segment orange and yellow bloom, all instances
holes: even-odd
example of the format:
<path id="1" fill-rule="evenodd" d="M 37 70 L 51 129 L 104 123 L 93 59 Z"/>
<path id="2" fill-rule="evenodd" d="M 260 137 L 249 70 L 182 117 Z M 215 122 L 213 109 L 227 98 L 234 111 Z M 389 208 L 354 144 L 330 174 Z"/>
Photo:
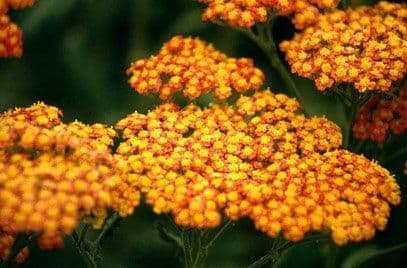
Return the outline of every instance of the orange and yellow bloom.
<path id="1" fill-rule="evenodd" d="M 263 84 L 264 76 L 262 72 L 253 66 L 253 60 L 246 58 L 231 58 L 213 48 L 213 46 L 197 38 L 176 36 L 166 43 L 164 45 L 156 56 L 134 62 L 127 71 L 130 76 L 129 83 L 131 87 L 141 94 L 158 93 L 161 99 L 166 100 L 177 92 L 181 92 L 186 97 L 190 99 L 194 99 L 206 93 L 213 91 L 214 96 L 219 99 L 225 99 L 231 96 L 234 91 L 241 93 L 252 89 L 257 90 Z"/>
<path id="2" fill-rule="evenodd" d="M 295 35 L 291 41 L 283 41 L 280 45 L 281 50 L 286 53 L 285 57 L 291 67 L 292 72 L 315 81 L 317 88 L 322 91 L 342 83 L 349 83 L 360 92 L 371 91 L 390 91 L 393 83 L 402 79 L 407 69 L 407 4 L 380 2 L 376 6 L 351 8 L 343 11 L 338 10 L 319 16 L 318 21 Z"/>
<path id="3" fill-rule="evenodd" d="M 215 227 L 219 225 L 223 215 L 233 220 L 249 216 L 257 228 L 274 238 L 282 232 L 287 239 L 298 241 L 309 231 L 331 230 L 333 239 L 338 244 L 371 239 L 377 229 L 381 230 L 385 227 L 390 210 L 389 204 L 397 205 L 400 201 L 400 188 L 388 171 L 366 158 L 344 150 L 337 150 L 342 142 L 340 129 L 336 125 L 324 118 L 318 117 L 309 118 L 297 113 L 299 103 L 283 94 L 274 94 L 267 90 L 255 94 L 251 97 L 240 96 L 235 107 L 216 105 L 203 109 L 193 104 L 181 109 L 172 103 L 166 103 L 145 115 L 135 112 L 117 123 L 116 128 L 120 130 L 125 141 L 120 144 L 117 151 L 129 164 L 134 181 L 138 181 L 141 192 L 145 194 L 147 204 L 151 205 L 155 213 L 172 213 L 176 223 L 182 226 L 200 228 Z"/>
<path id="4" fill-rule="evenodd" d="M 61 111 L 55 107 L 39 103 L 28 107 L 7 111 L 0 115 L 0 229 L 9 228 L 15 233 L 41 233 L 38 241 L 40 248 L 51 248 L 63 246 L 63 235 L 72 233 L 80 220 L 90 224 L 97 228 L 101 227 L 106 216 L 108 207 L 120 211 L 122 201 L 131 203 L 133 209 L 138 203 L 137 192 L 131 200 L 123 197 L 126 186 L 126 171 L 118 164 L 118 160 L 112 155 L 110 147 L 116 134 L 114 130 L 101 124 L 86 125 L 77 121 L 67 124 L 61 122 Z"/>
<path id="5" fill-rule="evenodd" d="M 277 11 L 279 15 L 286 16 L 293 15 L 292 21 L 297 29 L 303 29 L 306 25 L 314 23 L 318 18 L 320 9 L 331 9 L 336 7 L 338 0 L 196 0 L 208 5 L 202 16 L 203 20 L 209 20 L 213 21 L 222 20 L 233 26 L 246 27 L 252 27 L 254 24 L 267 22 L 272 12 Z"/>
<path id="6" fill-rule="evenodd" d="M 0 0 L 0 57 L 21 57 L 23 52 L 22 47 L 22 32 L 20 28 L 14 23 L 10 19 L 6 14 L 10 7 L 16 9 L 34 5 L 35 0 Z"/>

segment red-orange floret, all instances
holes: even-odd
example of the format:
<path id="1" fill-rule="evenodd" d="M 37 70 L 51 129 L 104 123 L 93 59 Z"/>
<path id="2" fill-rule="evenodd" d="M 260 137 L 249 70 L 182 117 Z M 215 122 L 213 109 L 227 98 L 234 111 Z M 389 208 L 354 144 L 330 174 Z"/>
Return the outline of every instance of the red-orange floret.
<path id="1" fill-rule="evenodd" d="M 382 99 L 378 96 L 371 97 L 362 107 L 358 113 L 353 128 L 353 135 L 358 139 L 369 139 L 375 142 L 384 142 L 389 135 L 400 135 L 407 131 L 407 86 L 399 91 L 399 96 L 394 99 Z"/>
<path id="2" fill-rule="evenodd" d="M 34 5 L 35 0 L 0 0 L 0 57 L 22 57 L 22 32 L 20 28 L 10 20 L 10 19 L 6 14 L 10 7 L 16 9 Z"/>
<path id="3" fill-rule="evenodd" d="M 21 57 L 22 53 L 22 33 L 20 28 L 15 24 L 11 21 L 9 17 L 5 15 L 1 15 L 0 18 L 0 57 Z"/>

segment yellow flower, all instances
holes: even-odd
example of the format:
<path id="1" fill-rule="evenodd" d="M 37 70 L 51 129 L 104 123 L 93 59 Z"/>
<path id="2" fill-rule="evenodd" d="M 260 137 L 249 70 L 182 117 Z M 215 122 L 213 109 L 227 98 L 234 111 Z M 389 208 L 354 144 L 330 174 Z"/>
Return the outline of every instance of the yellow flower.
<path id="1" fill-rule="evenodd" d="M 343 82 L 352 84 L 360 93 L 370 90 L 389 91 L 393 83 L 403 78 L 407 69 L 407 33 L 405 13 L 407 9 L 407 4 L 380 2 L 376 6 L 351 8 L 343 11 L 337 10 L 319 16 L 315 24 L 308 27 L 301 32 L 296 34 L 291 41 L 283 41 L 280 45 L 281 50 L 286 53 L 285 58 L 291 66 L 291 70 L 301 76 L 315 80 L 317 88 L 322 91 Z M 307 42 L 310 40 L 320 40 L 320 42 Z"/>
<path id="2" fill-rule="evenodd" d="M 67 124 L 61 122 L 61 111 L 54 107 L 39 103 L 26 108 L 19 108 L 5 112 L 0 115 L 0 229 L 7 227 L 12 229 L 14 233 L 24 233 L 41 232 L 38 243 L 41 248 L 51 248 L 63 246 L 63 235 L 71 233 L 81 219 L 97 228 L 101 227 L 107 214 L 107 209 L 111 207 L 116 210 L 122 215 L 129 215 L 121 210 L 124 204 L 130 203 L 132 210 L 138 203 L 138 197 L 136 189 L 132 188 L 131 196 L 125 195 L 129 187 L 127 181 L 127 170 L 125 165 L 120 165 L 120 160 L 113 156 L 111 152 L 111 146 L 116 133 L 113 129 L 100 124 L 87 125 L 77 121 Z"/>
<path id="3" fill-rule="evenodd" d="M 139 94 L 148 94 L 152 92 L 158 92 L 161 99 L 166 100 L 177 92 L 181 91 L 183 95 L 191 99 L 195 99 L 204 94 L 214 90 L 214 97 L 221 99 L 226 99 L 230 97 L 234 90 L 240 93 L 253 89 L 259 89 L 263 83 L 264 77 L 263 73 L 258 69 L 253 66 L 253 60 L 246 58 L 231 58 L 213 48 L 213 46 L 197 38 L 175 36 L 163 46 L 158 54 L 147 59 L 138 60 L 126 71 L 130 76 L 129 83 Z"/>
<path id="4" fill-rule="evenodd" d="M 16 24 L 12 23 L 10 19 L 6 14 L 9 8 L 10 7 L 16 9 L 34 5 L 35 0 L 0 0 L 0 57 L 21 57 L 22 53 L 22 33 L 20 28 Z"/>
<path id="5" fill-rule="evenodd" d="M 257 228 L 273 237 L 283 233 L 286 238 L 295 241 L 299 240 L 308 232 L 314 231 L 331 230 L 333 239 L 338 244 L 369 239 L 374 235 L 376 229 L 382 230 L 389 216 L 389 204 L 398 204 L 400 200 L 400 190 L 394 179 L 385 169 L 363 157 L 344 150 L 337 150 L 342 144 L 340 128 L 325 118 L 317 117 L 308 118 L 298 113 L 299 103 L 283 94 L 274 94 L 266 90 L 249 97 L 243 96 L 238 99 L 235 107 L 215 105 L 203 109 L 195 105 L 189 105 L 182 109 L 171 103 L 164 104 L 144 115 L 133 113 L 117 123 L 116 128 L 122 131 L 125 139 L 116 150 L 123 161 L 128 163 L 132 181 L 139 183 L 139 188 L 155 213 L 171 213 L 176 223 L 182 226 L 201 228 L 215 227 L 219 225 L 223 215 L 233 220 L 249 216 Z"/>
<path id="6" fill-rule="evenodd" d="M 319 9 L 328 9 L 335 8 L 339 1 L 335 0 L 326 1 L 322 0 L 313 1 L 305 0 L 294 0 L 296 1 L 280 0 L 277 1 L 273 0 L 196 0 L 205 4 L 208 5 L 202 16 L 203 20 L 209 20 L 213 21 L 222 20 L 233 26 L 246 27 L 251 27 L 257 23 L 262 23 L 266 22 L 272 10 L 277 10 L 282 16 L 294 15 L 292 21 L 297 29 L 302 29 L 307 25 L 313 23 L 317 18 L 319 14 Z"/>

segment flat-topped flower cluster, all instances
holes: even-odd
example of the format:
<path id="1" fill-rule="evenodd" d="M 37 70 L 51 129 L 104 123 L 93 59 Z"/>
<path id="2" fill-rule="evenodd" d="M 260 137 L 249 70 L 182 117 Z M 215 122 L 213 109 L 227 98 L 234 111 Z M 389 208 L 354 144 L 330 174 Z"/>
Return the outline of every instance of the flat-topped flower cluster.
<path id="1" fill-rule="evenodd" d="M 38 243 L 41 248 L 51 248 L 63 246 L 63 235 L 71 234 L 81 219 L 97 228 L 101 227 L 106 216 L 108 207 L 118 211 L 122 215 L 128 215 L 139 202 L 139 192 L 125 194 L 130 186 L 127 182 L 126 165 L 120 164 L 120 160 L 114 157 L 110 147 L 116 134 L 114 130 L 101 124 L 87 125 L 77 121 L 66 124 L 61 122 L 62 112 L 55 107 L 46 105 L 42 103 L 37 103 L 29 107 L 12 110 L 0 114 L 0 230 L 3 234 L 0 244 L 4 244 L 2 250 L 4 254 L 10 235 L 18 233 L 40 233 Z"/>
<path id="2" fill-rule="evenodd" d="M 334 241 L 339 244 L 373 238 L 376 229 L 381 230 L 385 227 L 390 210 L 389 204 L 398 204 L 400 200 L 400 188 L 387 170 L 366 158 L 341 149 L 342 139 L 339 127 L 323 117 L 306 118 L 299 110 L 300 106 L 297 101 L 282 94 L 275 94 L 268 89 L 249 96 L 240 96 L 234 106 L 214 104 L 206 108 L 191 104 L 182 108 L 171 102 L 165 103 L 146 114 L 132 113 L 117 123 L 115 128 L 121 131 L 123 140 L 116 151 L 131 166 L 130 177 L 139 182 L 140 189 L 156 213 L 172 213 L 176 223 L 182 226 L 200 228 L 217 227 L 224 216 L 235 221 L 242 217 L 250 217 L 257 228 L 274 237 L 283 233 L 286 238 L 295 241 L 302 239 L 307 232 L 314 231 L 331 230 Z M 191 61 L 196 62 L 194 57 L 201 48 L 197 49 L 191 43 L 198 42 L 190 38 L 176 37 L 165 45 L 158 55 L 131 65 L 129 82 L 137 91 L 137 85 L 144 82 L 151 72 L 160 73 L 165 67 L 149 61 L 161 62 L 164 57 L 172 58 L 167 51 L 175 51 L 181 55 L 192 56 Z M 181 61 L 171 68 L 179 67 L 181 73 L 194 74 L 195 66 L 182 57 Z M 216 63 L 213 68 L 207 68 L 206 76 L 215 76 L 218 71 Z M 233 77 L 237 69 L 224 69 L 229 77 Z M 220 54 L 211 47 L 211 54 Z M 175 93 L 179 89 L 167 92 Z"/>
<path id="3" fill-rule="evenodd" d="M 176 36 L 163 45 L 158 54 L 147 59 L 142 59 L 133 63 L 127 71 L 130 76 L 129 83 L 139 94 L 149 94 L 157 92 L 162 100 L 166 100 L 177 92 L 181 92 L 186 98 L 193 99 L 212 91 L 217 99 L 226 99 L 230 97 L 234 91 L 241 93 L 246 91 L 259 89 L 263 83 L 264 77 L 263 73 L 258 69 L 253 66 L 253 60 L 246 58 L 231 58 L 220 52 L 211 45 L 197 38 Z"/>
<path id="4" fill-rule="evenodd" d="M 284 41 L 280 44 L 281 50 L 286 53 L 285 57 L 291 67 L 292 72 L 304 77 L 314 80 L 318 89 L 323 91 L 341 83 L 349 83 L 360 92 L 371 91 L 390 91 L 393 83 L 402 79 L 407 74 L 407 5 L 387 2 L 381 2 L 371 7 L 363 6 L 341 10 L 336 10 L 320 16 L 316 22 L 295 35 L 292 40 Z"/>
<path id="5" fill-rule="evenodd" d="M 321 9 L 331 9 L 336 7 L 339 1 L 337 0 L 196 0 L 199 2 L 205 3 L 207 6 L 202 16 L 203 20 L 218 21 L 216 20 L 224 21 L 233 26 L 246 27 L 251 27 L 257 23 L 264 23 L 269 19 L 273 11 L 277 11 L 278 15 L 287 16 L 292 15 L 292 21 L 297 29 L 301 29 L 317 20 Z"/>

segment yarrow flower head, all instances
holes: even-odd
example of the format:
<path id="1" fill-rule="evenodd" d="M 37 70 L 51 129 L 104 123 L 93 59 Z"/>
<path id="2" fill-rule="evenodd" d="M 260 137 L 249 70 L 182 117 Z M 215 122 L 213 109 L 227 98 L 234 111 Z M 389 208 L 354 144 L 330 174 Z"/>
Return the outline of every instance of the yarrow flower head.
<path id="1" fill-rule="evenodd" d="M 140 190 L 145 194 L 147 203 L 151 205 L 155 213 L 172 213 L 176 223 L 182 226 L 200 228 L 215 227 L 219 225 L 224 215 L 233 220 L 249 216 L 257 228 L 274 238 L 282 232 L 287 239 L 298 241 L 309 231 L 331 230 L 334 241 L 339 244 L 370 239 L 377 229 L 381 230 L 385 227 L 390 210 L 389 204 L 398 204 L 400 200 L 400 190 L 394 178 L 385 169 L 365 158 L 344 150 L 337 150 L 342 144 L 340 128 L 323 117 L 308 118 L 298 113 L 299 103 L 283 94 L 274 94 L 266 90 L 249 97 L 243 96 L 238 99 L 235 107 L 215 105 L 203 109 L 193 104 L 181 109 L 172 103 L 166 103 L 145 115 L 135 112 L 117 123 L 116 128 L 122 131 L 123 141 L 116 150 L 130 166 L 130 174 L 139 185 Z"/>
<path id="2" fill-rule="evenodd" d="M 398 97 L 394 99 L 381 99 L 380 96 L 373 96 L 364 104 L 358 113 L 353 128 L 353 135 L 358 139 L 369 139 L 375 142 L 384 142 L 389 135 L 399 135 L 407 131 L 407 86 L 405 86 L 399 93 Z"/>
<path id="3" fill-rule="evenodd" d="M 26 108 L 19 108 L 5 112 L 0 115 L 0 230 L 8 228 L 14 233 L 42 233 L 38 241 L 40 248 L 50 248 L 63 246 L 63 235 L 72 233 L 79 220 L 92 224 L 96 229 L 102 226 L 108 208 L 119 209 L 123 200 L 129 201 L 123 197 L 125 187 L 123 182 L 127 177 L 116 159 L 111 153 L 110 147 L 116 134 L 114 130 L 101 124 L 87 125 L 77 121 L 67 124 L 61 122 L 61 111 L 55 107 L 49 106 L 42 103 L 38 103 Z M 132 208 L 138 205 L 138 200 L 133 199 Z"/>
<path id="4" fill-rule="evenodd" d="M 292 20 L 297 29 L 302 29 L 307 25 L 315 22 L 319 14 L 319 9 L 331 9 L 337 7 L 338 0 L 196 0 L 208 5 L 202 16 L 203 20 L 209 20 L 213 21 L 222 20 L 233 26 L 246 27 L 251 27 L 257 23 L 263 23 L 267 21 L 274 10 L 278 12 L 278 14 L 283 16 L 294 15 Z"/>
<path id="5" fill-rule="evenodd" d="M 22 54 L 22 34 L 21 30 L 17 25 L 13 23 L 7 15 L 2 15 L 0 18 L 0 57 L 20 57 Z"/>
<path id="6" fill-rule="evenodd" d="M 9 8 L 18 9 L 23 8 L 28 6 L 32 6 L 34 4 L 35 0 L 0 0 L 0 16 L 6 14 L 9 9 Z"/>
<path id="7" fill-rule="evenodd" d="M 20 28 L 10 20 L 10 19 L 6 14 L 10 7 L 16 9 L 18 8 L 22 8 L 33 5 L 35 1 L 33 0 L 0 0 L 0 57 L 21 57 L 22 53 L 22 32 Z"/>
<path id="8" fill-rule="evenodd" d="M 131 87 L 141 94 L 148 94 L 154 92 L 158 92 L 161 99 L 165 100 L 175 93 L 181 91 L 184 96 L 193 99 L 197 98 L 203 94 L 214 91 L 214 96 L 219 99 L 225 99 L 231 96 L 234 90 L 240 93 L 253 89 L 259 89 L 263 83 L 264 77 L 263 73 L 258 69 L 253 66 L 253 60 L 246 58 L 231 58 L 213 48 L 213 46 L 197 38 L 175 36 L 163 46 L 158 54 L 149 58 L 136 61 L 127 71 L 130 76 L 129 83 Z"/>
<path id="9" fill-rule="evenodd" d="M 310 79 L 314 80 L 318 89 L 323 91 L 341 83 L 348 83 L 352 85 L 360 92 L 375 90 L 382 91 L 389 91 L 393 82 L 400 80 L 407 73 L 407 5 L 387 2 L 381 2 L 371 7 L 361 7 L 351 8 L 343 11 L 337 10 L 320 16 L 315 24 L 296 34 L 293 40 L 283 41 L 280 45 L 281 50 L 286 53 L 286 59 L 290 65 L 293 72 Z"/>

